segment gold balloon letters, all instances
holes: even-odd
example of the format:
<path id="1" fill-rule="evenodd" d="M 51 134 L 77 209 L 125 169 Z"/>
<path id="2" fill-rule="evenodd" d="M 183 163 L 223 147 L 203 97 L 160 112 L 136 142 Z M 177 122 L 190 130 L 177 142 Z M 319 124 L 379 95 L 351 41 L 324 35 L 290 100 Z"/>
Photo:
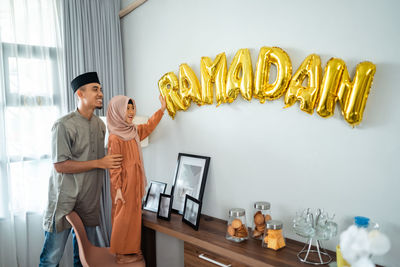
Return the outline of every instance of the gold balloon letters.
<path id="1" fill-rule="evenodd" d="M 312 115 L 318 95 L 318 91 L 320 87 L 321 75 L 322 70 L 321 67 L 321 61 L 319 55 L 312 54 L 307 57 L 303 62 L 297 71 L 292 78 L 289 84 L 288 90 L 285 96 L 285 108 L 291 106 L 298 100 L 300 101 L 300 109 Z M 307 87 L 303 87 L 302 84 L 307 77 L 308 83 Z"/>
<path id="2" fill-rule="evenodd" d="M 245 100 L 249 101 L 254 97 L 264 104 L 266 100 L 274 100 L 284 96 L 285 108 L 292 106 L 296 101 L 300 101 L 300 109 L 312 115 L 315 108 L 318 114 L 322 117 L 329 117 L 333 115 L 337 100 L 340 104 L 341 111 L 345 119 L 350 125 L 355 126 L 361 122 L 366 103 L 376 69 L 374 64 L 366 61 L 358 64 L 352 81 L 344 61 L 338 58 L 332 58 L 328 61 L 323 74 L 319 55 L 313 54 L 306 57 L 292 77 L 292 64 L 288 55 L 283 49 L 276 47 L 262 47 L 259 52 L 254 78 L 250 53 L 248 49 L 240 49 L 234 57 L 228 69 L 225 53 L 218 54 L 214 60 L 208 57 L 202 57 L 200 63 L 200 83 L 193 70 L 185 63 L 179 66 L 179 80 L 173 72 L 165 73 L 158 82 L 159 89 L 162 96 L 166 97 L 167 109 L 170 116 L 174 118 L 178 110 L 186 111 L 193 101 L 200 106 L 206 104 L 213 104 L 214 100 L 213 84 L 215 88 L 215 99 L 218 106 L 223 103 L 232 103 L 240 93 Z M 273 84 L 269 82 L 271 64 L 276 65 L 276 78 Z"/>
<path id="3" fill-rule="evenodd" d="M 261 103 L 264 103 L 266 99 L 268 100 L 272 100 L 280 98 L 285 92 L 290 81 L 292 72 L 292 67 L 291 62 L 289 57 L 285 51 L 277 47 L 270 48 L 268 47 L 262 47 L 260 50 L 256 68 L 255 79 L 254 97 L 259 99 Z M 273 84 L 269 84 L 270 65 L 273 64 L 277 67 L 277 78 Z"/>
<path id="4" fill-rule="evenodd" d="M 227 96 L 227 101 L 231 103 L 237 98 L 239 91 L 243 98 L 250 101 L 252 97 L 253 77 L 252 78 L 253 73 L 250 53 L 248 49 L 240 49 L 235 56 L 232 61 L 228 71 L 227 80 L 226 90 Z"/>
<path id="5" fill-rule="evenodd" d="M 226 101 L 226 86 L 227 66 L 227 62 L 225 53 L 220 53 L 222 54 L 217 55 L 215 60 L 213 61 L 208 57 L 202 57 L 201 59 L 200 70 L 201 74 L 202 98 L 203 103 L 208 104 L 213 104 L 213 98 L 212 83 L 215 83 L 216 92 L 216 96 L 217 106 Z"/>

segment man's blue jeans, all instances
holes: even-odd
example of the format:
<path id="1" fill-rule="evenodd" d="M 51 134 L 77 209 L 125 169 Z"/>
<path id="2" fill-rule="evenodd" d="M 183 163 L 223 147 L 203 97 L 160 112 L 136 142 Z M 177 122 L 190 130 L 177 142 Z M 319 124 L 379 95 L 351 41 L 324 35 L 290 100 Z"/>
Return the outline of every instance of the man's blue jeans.
<path id="1" fill-rule="evenodd" d="M 43 248 L 40 256 L 40 260 L 39 267 L 57 267 L 63 255 L 65 246 L 70 232 L 72 232 L 73 238 L 74 267 L 80 267 L 82 266 L 79 259 L 79 249 L 75 234 L 73 229 L 68 229 L 57 233 L 53 226 L 53 232 L 49 232 L 45 231 L 45 238 Z M 96 235 L 96 227 L 88 227 L 84 226 L 90 241 L 95 245 Z"/>

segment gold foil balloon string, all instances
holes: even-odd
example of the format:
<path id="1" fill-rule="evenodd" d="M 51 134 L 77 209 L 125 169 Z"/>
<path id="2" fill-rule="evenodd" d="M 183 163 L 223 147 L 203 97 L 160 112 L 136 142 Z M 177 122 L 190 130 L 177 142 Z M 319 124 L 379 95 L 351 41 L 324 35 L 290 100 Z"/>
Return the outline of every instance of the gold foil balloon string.
<path id="1" fill-rule="evenodd" d="M 313 54 L 307 56 L 292 77 L 292 63 L 287 53 L 279 47 L 262 47 L 259 52 L 253 81 L 252 63 L 249 49 L 240 49 L 235 55 L 228 69 L 225 52 L 218 54 L 213 61 L 210 57 L 202 57 L 200 63 L 200 82 L 196 75 L 189 65 L 185 63 L 179 66 L 179 78 L 172 72 L 165 73 L 158 82 L 160 93 L 166 98 L 168 114 L 174 119 L 177 111 L 188 109 L 192 101 L 200 106 L 205 104 L 209 105 L 214 103 L 214 94 L 217 106 L 223 103 L 232 103 L 240 95 L 249 102 L 254 97 L 264 104 L 266 100 L 274 100 L 284 96 L 285 109 L 300 101 L 300 109 L 312 115 L 315 107 L 318 115 L 325 118 L 333 116 L 336 102 L 340 103 L 341 111 L 346 121 L 353 127 L 361 122 L 363 118 L 363 114 L 376 69 L 376 65 L 367 61 L 357 64 L 355 75 L 352 81 L 344 61 L 338 58 L 332 58 L 328 61 L 323 74 L 319 55 Z M 271 64 L 276 67 L 276 80 L 272 83 L 268 82 L 271 70 Z M 307 79 L 307 86 L 302 85 Z"/>

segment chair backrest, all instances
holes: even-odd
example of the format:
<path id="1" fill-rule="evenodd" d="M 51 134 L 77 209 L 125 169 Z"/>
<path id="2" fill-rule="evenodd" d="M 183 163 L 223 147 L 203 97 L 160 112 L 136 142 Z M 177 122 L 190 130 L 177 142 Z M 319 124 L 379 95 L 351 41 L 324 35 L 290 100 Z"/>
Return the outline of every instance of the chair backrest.
<path id="1" fill-rule="evenodd" d="M 78 244 L 79 248 L 79 256 L 81 263 L 84 267 L 91 266 L 91 267 L 95 266 L 97 267 L 101 266 L 110 267 L 119 267 L 120 265 L 115 262 L 115 256 L 110 252 L 108 248 L 102 247 L 97 247 L 92 245 L 88 239 L 85 228 L 79 215 L 74 211 L 71 212 L 65 217 L 74 229 Z M 123 267 L 145 267 L 145 261 L 143 260 L 138 262 L 123 264 Z"/>
<path id="2" fill-rule="evenodd" d="M 74 230 L 77 240 L 79 248 L 79 255 L 81 262 L 83 266 L 88 266 L 86 259 L 88 256 L 88 252 L 93 245 L 92 245 L 88 239 L 85 228 L 80 217 L 79 216 L 75 211 L 70 212 L 66 217 L 67 221 L 71 224 L 74 229 Z"/>

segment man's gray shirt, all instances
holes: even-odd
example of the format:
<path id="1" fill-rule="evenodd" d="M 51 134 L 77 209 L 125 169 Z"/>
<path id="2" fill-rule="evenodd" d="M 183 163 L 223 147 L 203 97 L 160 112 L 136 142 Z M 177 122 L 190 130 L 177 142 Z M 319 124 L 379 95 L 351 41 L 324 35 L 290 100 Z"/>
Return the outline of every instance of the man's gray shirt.
<path id="1" fill-rule="evenodd" d="M 56 232 L 71 228 L 64 216 L 74 210 L 79 214 L 85 226 L 95 226 L 99 224 L 100 195 L 104 176 L 104 170 L 100 169 L 95 169 L 85 172 L 73 174 L 59 173 L 53 167 L 52 174 L 49 181 L 48 198 L 48 202 L 43 222 L 44 231 L 53 232 L 53 222 L 55 222 Z M 68 160 L 81 161 L 89 161 L 103 158 L 105 155 L 104 140 L 106 128 L 102 120 L 94 115 L 89 120 L 81 115 L 78 111 L 74 111 L 56 121 L 53 126 L 52 131 L 52 160 L 54 164 Z"/>

